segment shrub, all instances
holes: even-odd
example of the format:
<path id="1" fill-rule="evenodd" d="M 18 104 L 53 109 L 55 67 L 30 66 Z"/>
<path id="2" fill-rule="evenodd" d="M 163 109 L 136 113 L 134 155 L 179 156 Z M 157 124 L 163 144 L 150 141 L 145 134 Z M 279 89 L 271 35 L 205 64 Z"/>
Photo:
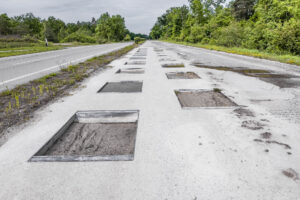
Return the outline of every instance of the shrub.
<path id="1" fill-rule="evenodd" d="M 89 43 L 96 43 L 96 39 L 94 37 L 83 34 L 81 33 L 75 32 L 69 35 L 61 41 L 64 42 L 74 42 Z"/>

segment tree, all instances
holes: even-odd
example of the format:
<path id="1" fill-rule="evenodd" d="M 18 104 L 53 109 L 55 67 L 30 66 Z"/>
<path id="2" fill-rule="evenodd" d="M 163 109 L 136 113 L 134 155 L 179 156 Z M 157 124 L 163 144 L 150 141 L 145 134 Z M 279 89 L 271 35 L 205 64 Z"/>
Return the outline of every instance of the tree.
<path id="1" fill-rule="evenodd" d="M 120 15 L 115 15 L 111 16 L 107 13 L 103 13 L 105 14 L 102 14 L 98 21 L 98 23 L 96 29 L 96 33 L 98 37 L 98 39 L 105 42 L 108 41 L 122 41 L 124 38 L 126 34 L 126 30 L 125 21 Z"/>
<path id="2" fill-rule="evenodd" d="M 8 14 L 1 14 L 0 17 L 0 35 L 7 35 L 11 33 L 11 28 L 12 26 L 10 18 L 6 15 Z"/>
<path id="3" fill-rule="evenodd" d="M 254 5 L 255 5 L 257 0 L 235 0 L 232 5 L 232 10 L 233 14 L 237 20 L 246 20 L 250 19 L 250 18 L 254 13 Z"/>

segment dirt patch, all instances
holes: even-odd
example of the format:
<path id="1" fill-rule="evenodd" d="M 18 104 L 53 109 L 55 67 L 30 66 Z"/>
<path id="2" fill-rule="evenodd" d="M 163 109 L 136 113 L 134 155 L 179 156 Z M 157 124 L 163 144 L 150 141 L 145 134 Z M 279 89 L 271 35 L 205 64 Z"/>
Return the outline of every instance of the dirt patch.
<path id="1" fill-rule="evenodd" d="M 192 72 L 169 72 L 171 73 L 166 73 L 168 79 L 198 79 L 200 78 L 196 73 Z"/>
<path id="2" fill-rule="evenodd" d="M 109 68 L 108 64 L 115 59 L 120 57 L 136 47 L 136 45 L 131 45 L 120 50 L 94 58 L 82 63 L 65 68 L 58 72 L 47 75 L 41 78 L 19 86 L 12 90 L 3 91 L 0 95 L 0 139 L 5 138 L 7 133 L 3 134 L 8 128 L 14 125 L 19 125 L 27 121 L 33 117 L 35 111 L 43 106 L 47 105 L 51 101 L 68 94 L 71 89 L 77 88 L 84 79 L 102 70 Z"/>
<path id="3" fill-rule="evenodd" d="M 178 64 L 165 64 L 161 66 L 164 68 L 181 68 L 185 67 L 184 64 L 180 63 Z"/>
<path id="4" fill-rule="evenodd" d="M 251 111 L 247 109 L 242 108 L 238 108 L 233 111 L 237 114 L 237 115 L 239 118 L 244 117 L 255 117 L 254 113 Z"/>
<path id="5" fill-rule="evenodd" d="M 239 67 L 235 68 L 220 66 L 209 66 L 199 63 L 193 63 L 194 66 L 203 68 L 216 70 L 225 71 L 229 71 L 238 73 L 243 75 L 252 77 L 256 77 L 263 81 L 270 83 L 277 86 L 281 88 L 291 88 L 300 86 L 300 81 L 299 77 L 287 74 L 280 74 L 265 70 L 255 69 L 243 68 Z"/>
<path id="6" fill-rule="evenodd" d="M 125 65 L 145 65 L 146 63 L 146 61 L 134 61 L 130 62 L 125 62 Z"/>
<path id="7" fill-rule="evenodd" d="M 276 144 L 282 146 L 286 149 L 291 149 L 291 146 L 287 144 L 276 141 L 266 141 L 266 143 L 271 144 Z"/>
<path id="8" fill-rule="evenodd" d="M 79 123 L 73 123 L 66 131 L 64 135 L 56 141 L 56 143 L 43 155 L 126 155 L 133 154 L 135 137 L 136 125 L 135 123 L 95 123 L 91 124 Z"/>
<path id="9" fill-rule="evenodd" d="M 104 85 L 98 92 L 99 93 L 131 93 L 142 92 L 142 90 L 143 82 L 135 81 L 123 81 L 119 82 L 109 82 Z"/>
<path id="10" fill-rule="evenodd" d="M 264 139 L 270 139 L 272 136 L 273 135 L 269 132 L 265 132 L 261 134 L 261 137 Z"/>
<path id="11" fill-rule="evenodd" d="M 289 178 L 293 179 L 294 180 L 299 180 L 299 175 L 294 169 L 290 168 L 286 170 L 284 170 L 283 169 L 282 174 Z"/>
<path id="12" fill-rule="evenodd" d="M 129 68 L 125 69 L 120 69 L 115 73 L 119 73 L 132 74 L 144 74 L 144 69 L 142 68 Z"/>
<path id="13" fill-rule="evenodd" d="M 259 130 L 264 129 L 262 128 L 266 125 L 259 122 L 251 120 L 247 120 L 249 121 L 243 121 L 241 126 L 244 128 L 246 128 L 252 130 Z"/>
<path id="14" fill-rule="evenodd" d="M 123 111 L 115 111 L 111 113 L 108 111 L 92 111 L 84 112 L 84 110 L 79 118 L 76 114 L 38 153 L 33 156 L 32 161 L 78 161 L 85 160 L 83 161 L 108 160 L 132 160 L 134 153 L 137 128 L 137 115 L 135 111 L 131 111 L 120 113 Z M 128 118 L 124 120 L 121 118 Z"/>
<path id="15" fill-rule="evenodd" d="M 210 91 L 196 90 L 177 90 L 179 91 L 175 91 L 175 92 L 182 107 L 229 107 L 238 106 L 221 92 Z"/>
<path id="16" fill-rule="evenodd" d="M 272 84 L 277 86 L 281 88 L 290 88 L 299 87 L 300 85 L 300 79 L 288 78 L 259 78 L 264 81 Z"/>
<path id="17" fill-rule="evenodd" d="M 276 141 L 272 141 L 268 140 L 265 141 L 261 139 L 254 139 L 255 142 L 259 142 L 269 144 L 276 144 L 282 146 L 286 149 L 292 149 L 290 145 Z"/>

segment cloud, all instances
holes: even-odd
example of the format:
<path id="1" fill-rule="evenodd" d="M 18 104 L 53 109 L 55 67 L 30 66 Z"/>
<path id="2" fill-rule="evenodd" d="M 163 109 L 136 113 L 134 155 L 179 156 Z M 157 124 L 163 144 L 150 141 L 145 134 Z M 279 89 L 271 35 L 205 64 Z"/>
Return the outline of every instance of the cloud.
<path id="1" fill-rule="evenodd" d="M 188 0 L 108 0 L 88 0 L 90 1 L 82 0 L 30 0 L 0 0 L 1 2 L 0 13 L 6 13 L 10 16 L 13 16 L 31 12 L 36 16 L 43 18 L 46 18 L 50 16 L 54 16 L 61 19 L 66 22 L 86 21 L 91 19 L 92 17 L 99 18 L 102 13 L 107 12 L 111 14 L 120 14 L 125 18 L 127 27 L 130 31 L 138 33 L 149 33 L 157 18 L 165 12 L 168 8 L 176 6 L 181 6 L 188 3 Z"/>

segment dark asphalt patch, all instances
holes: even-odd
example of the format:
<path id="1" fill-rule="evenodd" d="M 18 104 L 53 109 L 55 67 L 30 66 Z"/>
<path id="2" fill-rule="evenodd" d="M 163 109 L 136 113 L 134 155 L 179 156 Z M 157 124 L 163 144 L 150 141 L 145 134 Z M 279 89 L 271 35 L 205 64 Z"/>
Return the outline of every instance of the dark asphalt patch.
<path id="1" fill-rule="evenodd" d="M 137 81 L 123 81 L 119 82 L 109 82 L 104 85 L 98 92 L 99 93 L 133 93 L 142 92 L 142 90 L 143 82 Z"/>
<path id="2" fill-rule="evenodd" d="M 166 73 L 168 79 L 200 79 L 200 78 L 196 73 L 192 72 L 169 72 L 171 73 Z"/>

